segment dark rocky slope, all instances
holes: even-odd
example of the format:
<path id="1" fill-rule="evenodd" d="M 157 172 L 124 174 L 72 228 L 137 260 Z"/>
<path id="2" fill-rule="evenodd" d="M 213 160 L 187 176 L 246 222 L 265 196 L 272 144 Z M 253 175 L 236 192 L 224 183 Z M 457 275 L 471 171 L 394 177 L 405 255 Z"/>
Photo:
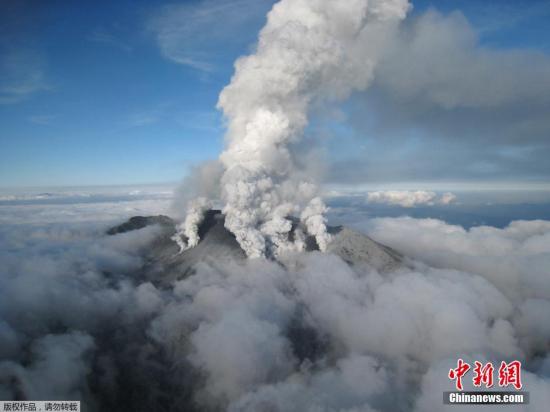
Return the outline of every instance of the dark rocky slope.
<path id="1" fill-rule="evenodd" d="M 228 259 L 245 259 L 246 257 L 232 233 L 227 230 L 224 225 L 224 215 L 218 210 L 209 210 L 199 228 L 200 241 L 197 246 L 179 253 L 178 247 L 171 238 L 175 232 L 175 222 L 167 216 L 134 217 L 121 225 L 111 228 L 107 233 L 112 235 L 142 228 L 149 225 L 157 224 L 162 227 L 161 233 L 150 246 L 146 258 L 147 262 L 143 269 L 143 275 L 151 282 L 162 285 L 167 285 L 178 279 L 185 277 L 193 273 L 195 266 L 200 262 L 215 261 L 219 262 Z M 351 265 L 366 264 L 382 273 L 390 272 L 402 266 L 403 258 L 398 252 L 377 242 L 365 235 L 346 227 L 338 226 L 329 226 L 328 230 L 333 236 L 328 252 L 336 254 Z M 307 251 L 319 250 L 313 237 L 308 237 L 306 241 Z M 293 230 L 301 224 L 296 219 Z"/>

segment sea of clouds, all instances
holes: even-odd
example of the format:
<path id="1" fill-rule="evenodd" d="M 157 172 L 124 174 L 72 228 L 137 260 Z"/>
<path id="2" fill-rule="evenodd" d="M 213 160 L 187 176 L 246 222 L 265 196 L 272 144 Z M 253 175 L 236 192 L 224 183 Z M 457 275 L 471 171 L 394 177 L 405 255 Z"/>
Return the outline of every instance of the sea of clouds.
<path id="1" fill-rule="evenodd" d="M 477 410 L 473 407 L 443 406 L 442 393 L 455 387 L 446 376 L 459 357 L 471 362 L 522 360 L 524 388 L 532 398 L 527 406 L 508 406 L 507 410 L 544 411 L 550 401 L 550 327 L 550 221 L 515 221 L 505 228 L 475 227 L 469 230 L 434 219 L 392 218 L 357 219 L 354 226 L 409 257 L 405 268 L 383 275 L 367 266 L 351 267 L 337 256 L 316 252 L 290 255 L 284 265 L 264 259 L 202 263 L 193 275 L 164 287 L 140 274 L 146 250 L 162 229 L 155 226 L 107 237 L 104 230 L 134 214 L 170 213 L 169 200 L 137 198 L 131 201 L 0 206 L 0 399 L 81 399 L 86 410 L 379 411 L 406 411 Z M 472 389 L 471 379 L 465 379 L 465 388 Z"/>

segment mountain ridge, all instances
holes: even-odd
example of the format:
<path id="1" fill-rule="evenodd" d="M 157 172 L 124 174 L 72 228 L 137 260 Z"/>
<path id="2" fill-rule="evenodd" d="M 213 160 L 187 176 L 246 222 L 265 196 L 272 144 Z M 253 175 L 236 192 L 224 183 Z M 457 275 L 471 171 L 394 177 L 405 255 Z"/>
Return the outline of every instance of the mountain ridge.
<path id="1" fill-rule="evenodd" d="M 148 226 L 157 225 L 161 228 L 160 233 L 153 241 L 147 251 L 145 258 L 146 262 L 142 269 L 142 275 L 152 282 L 166 286 L 174 281 L 187 277 L 194 273 L 196 265 L 202 262 L 236 260 L 246 260 L 246 255 L 239 245 L 235 237 L 225 226 L 225 216 L 218 210 L 211 209 L 205 213 L 204 218 L 199 227 L 200 242 L 196 247 L 180 252 L 175 242 L 171 239 L 175 232 L 176 221 L 167 216 L 135 216 L 123 223 L 107 230 L 107 235 L 115 235 L 141 229 Z M 338 256 L 351 265 L 366 265 L 382 273 L 391 272 L 403 266 L 404 258 L 401 254 L 393 249 L 374 240 L 368 236 L 344 226 L 327 226 L 327 230 L 332 236 L 327 252 Z M 319 250 L 314 236 L 306 236 L 306 252 L 313 252 Z M 291 239 L 295 231 L 301 224 L 298 219 L 292 217 L 293 227 L 290 235 Z"/>

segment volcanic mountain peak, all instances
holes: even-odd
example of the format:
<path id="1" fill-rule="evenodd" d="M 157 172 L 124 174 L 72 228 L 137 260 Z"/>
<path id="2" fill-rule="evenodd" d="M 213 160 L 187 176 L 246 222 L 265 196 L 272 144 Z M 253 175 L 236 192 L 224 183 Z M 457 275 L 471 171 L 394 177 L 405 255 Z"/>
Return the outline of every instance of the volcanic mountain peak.
<path id="1" fill-rule="evenodd" d="M 147 263 L 144 268 L 144 275 L 154 283 L 166 284 L 194 273 L 196 265 L 202 262 L 246 259 L 246 255 L 239 245 L 235 237 L 225 226 L 225 217 L 220 210 L 208 210 L 199 228 L 200 243 L 195 247 L 184 251 L 180 253 L 177 245 L 171 238 L 175 232 L 176 222 L 165 216 L 134 217 L 122 224 L 109 229 L 107 233 L 113 235 L 139 229 L 150 225 L 159 224 L 162 229 L 160 235 L 153 241 L 146 257 Z M 327 252 L 338 256 L 351 265 L 365 264 L 382 273 L 391 272 L 403 265 L 403 258 L 401 254 L 390 248 L 377 242 L 366 235 L 343 226 L 328 226 L 328 232 L 333 236 Z M 308 236 L 306 240 L 306 251 L 311 252 L 319 249 L 314 237 Z M 301 224 L 297 219 L 291 218 L 293 222 L 292 237 L 295 231 Z"/>

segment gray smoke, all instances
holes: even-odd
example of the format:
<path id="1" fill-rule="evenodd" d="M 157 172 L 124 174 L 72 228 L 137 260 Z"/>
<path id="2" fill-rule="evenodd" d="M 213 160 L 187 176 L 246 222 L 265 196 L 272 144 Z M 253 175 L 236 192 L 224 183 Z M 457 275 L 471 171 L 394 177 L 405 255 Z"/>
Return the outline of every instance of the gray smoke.
<path id="1" fill-rule="evenodd" d="M 268 13 L 266 26 L 261 30 L 255 53 L 237 60 L 231 83 L 221 92 L 218 104 L 228 121 L 225 150 L 219 157 L 225 169 L 222 179 L 221 194 L 227 227 L 236 237 L 238 242 L 249 257 L 265 257 L 267 249 L 272 248 L 271 253 L 277 255 L 284 251 L 299 249 L 302 244 L 289 242 L 288 235 L 292 226 L 287 217 L 291 215 L 304 217 L 308 232 L 315 236 L 320 249 L 324 251 L 329 240 L 323 215 L 325 209 L 312 182 L 300 180 L 295 177 L 299 172 L 291 153 L 290 145 L 300 139 L 308 122 L 308 113 L 311 107 L 326 101 L 343 99 L 355 90 L 365 89 L 370 81 L 387 33 L 394 29 L 405 16 L 410 6 L 407 0 L 355 0 L 342 3 L 326 0 L 282 0 Z M 181 227 L 179 234 L 196 240 L 196 216 L 200 215 L 200 207 L 189 205 L 189 225 Z"/>

